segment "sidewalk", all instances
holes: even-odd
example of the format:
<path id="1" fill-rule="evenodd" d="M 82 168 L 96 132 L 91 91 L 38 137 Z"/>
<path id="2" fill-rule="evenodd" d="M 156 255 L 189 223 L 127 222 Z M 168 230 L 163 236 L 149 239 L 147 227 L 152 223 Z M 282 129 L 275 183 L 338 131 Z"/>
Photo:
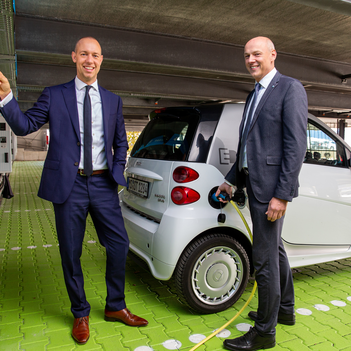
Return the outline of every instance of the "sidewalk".
<path id="1" fill-rule="evenodd" d="M 105 322 L 103 314 L 106 291 L 104 282 L 105 256 L 104 248 L 99 244 L 92 222 L 89 217 L 84 244 L 82 259 L 87 297 L 92 307 L 90 318 L 91 338 L 85 346 L 77 345 L 70 336 L 73 319 L 63 279 L 57 242 L 52 204 L 37 197 L 37 193 L 43 162 L 14 162 L 10 181 L 15 197 L 9 200 L 3 199 L 0 208 L 0 351 L 25 350 L 78 350 L 138 351 L 190 350 L 204 336 L 208 336 L 235 315 L 249 297 L 253 285 L 251 281 L 242 297 L 232 308 L 220 313 L 209 315 L 199 315 L 180 303 L 172 283 L 155 280 L 151 274 L 141 269 L 131 260 L 127 259 L 126 290 L 126 304 L 131 311 L 149 320 L 149 326 L 142 328 L 132 328 L 120 323 Z M 340 261 L 294 269 L 297 322 L 295 326 L 278 325 L 276 351 L 283 350 L 300 351 L 351 350 L 351 258 Z M 223 350 L 223 339 L 239 337 L 253 323 L 247 316 L 248 310 L 257 308 L 257 293 L 246 311 L 225 330 L 197 349 L 210 351 Z"/>

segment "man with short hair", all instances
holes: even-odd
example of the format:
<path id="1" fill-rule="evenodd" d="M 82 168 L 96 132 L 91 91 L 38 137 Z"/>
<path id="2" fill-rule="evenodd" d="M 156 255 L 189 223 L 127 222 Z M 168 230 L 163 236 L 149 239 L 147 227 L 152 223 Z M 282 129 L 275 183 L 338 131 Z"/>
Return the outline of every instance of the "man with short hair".
<path id="1" fill-rule="evenodd" d="M 299 81 L 281 74 L 275 68 L 277 53 L 271 40 L 264 37 L 256 37 L 246 43 L 244 53 L 246 67 L 256 82 L 255 89 L 248 96 L 239 131 L 240 135 L 236 162 L 226 176 L 225 181 L 218 189 L 216 195 L 222 191 L 232 195 L 232 186 L 242 189 L 246 187 L 250 212 L 253 225 L 253 236 L 252 257 L 258 289 L 258 310 L 249 312 L 249 317 L 255 321 L 255 325 L 249 332 L 238 338 L 224 341 L 225 348 L 236 351 L 241 350 L 247 351 L 271 348 L 275 346 L 275 329 L 277 322 L 288 325 L 295 325 L 293 280 L 288 260 L 281 237 L 283 222 L 288 202 L 298 195 L 298 177 L 306 150 L 306 135 L 308 108 L 306 92 Z"/>
<path id="2" fill-rule="evenodd" d="M 53 203 L 62 264 L 66 286 L 71 303 L 71 310 L 75 318 L 72 333 L 73 338 L 80 344 L 85 344 L 89 338 L 89 320 L 90 306 L 85 296 L 83 275 L 80 260 L 87 216 L 90 212 L 100 242 L 106 249 L 106 280 L 107 292 L 105 312 L 105 321 L 120 321 L 130 326 L 144 326 L 149 323 L 144 319 L 132 314 L 126 307 L 124 297 L 126 259 L 129 246 L 129 240 L 125 229 L 118 198 L 118 184 L 125 186 L 124 171 L 128 146 L 122 110 L 121 98 L 98 85 L 97 78 L 103 59 L 99 42 L 91 37 L 85 37 L 78 41 L 72 54 L 72 60 L 76 65 L 77 75 L 75 79 L 65 84 L 45 88 L 38 100 L 31 109 L 22 113 L 12 94 L 9 83 L 5 76 L 0 71 L 0 111 L 16 135 L 24 135 L 32 133 L 48 122 L 50 130 L 50 145 L 44 165 L 38 196 Z"/>

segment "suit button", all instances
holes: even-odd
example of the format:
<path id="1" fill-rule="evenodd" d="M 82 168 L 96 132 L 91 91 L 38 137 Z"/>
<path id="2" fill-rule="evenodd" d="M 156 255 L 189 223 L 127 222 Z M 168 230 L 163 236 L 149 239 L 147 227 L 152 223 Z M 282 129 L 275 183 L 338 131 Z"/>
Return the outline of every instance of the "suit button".
<path id="1" fill-rule="evenodd" d="M 77 145 L 80 146 L 81 145 L 80 142 L 77 142 Z"/>
<path id="2" fill-rule="evenodd" d="M 77 166 L 80 164 L 77 162 L 75 162 L 74 165 Z"/>

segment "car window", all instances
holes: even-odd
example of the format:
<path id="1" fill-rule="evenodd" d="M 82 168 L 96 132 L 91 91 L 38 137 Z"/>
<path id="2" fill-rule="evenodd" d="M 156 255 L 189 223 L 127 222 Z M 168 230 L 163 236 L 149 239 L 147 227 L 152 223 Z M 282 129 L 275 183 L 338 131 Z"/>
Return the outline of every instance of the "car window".
<path id="1" fill-rule="evenodd" d="M 206 163 L 208 155 L 213 138 L 218 122 L 223 110 L 223 104 L 218 105 L 211 105 L 200 107 L 199 110 L 201 114 L 201 118 L 198 125 L 197 129 L 195 133 L 194 140 L 189 154 L 188 161 L 193 162 Z"/>
<path id="2" fill-rule="evenodd" d="M 186 112 L 178 110 L 176 114 L 162 113 L 154 114 L 151 121 L 147 125 L 139 137 L 132 150 L 131 154 L 133 157 L 163 160 L 181 161 L 186 159 L 192 142 L 199 118 L 197 114 L 192 111 L 186 110 Z"/>
<path id="3" fill-rule="evenodd" d="M 345 167 L 347 166 L 345 151 L 344 146 L 338 141 L 332 138 L 327 132 L 323 130 L 318 126 L 309 121 L 307 128 L 307 148 L 304 163 L 308 163 L 328 166 Z"/>
<path id="4" fill-rule="evenodd" d="M 223 110 L 223 104 L 218 105 L 205 105 L 197 108 L 189 107 L 173 107 L 160 109 L 153 111 L 150 115 L 150 121 L 146 126 L 132 149 L 131 156 L 139 158 L 146 158 L 159 160 L 182 161 L 205 163 L 207 159 L 215 130 Z"/>

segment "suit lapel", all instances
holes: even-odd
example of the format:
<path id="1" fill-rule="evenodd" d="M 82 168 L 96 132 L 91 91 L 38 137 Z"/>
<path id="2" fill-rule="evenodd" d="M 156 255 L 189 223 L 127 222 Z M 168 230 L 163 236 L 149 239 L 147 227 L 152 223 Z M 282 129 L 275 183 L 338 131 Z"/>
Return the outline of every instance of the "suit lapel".
<path id="1" fill-rule="evenodd" d="M 251 102 L 252 96 L 255 90 L 252 90 L 249 94 L 246 100 L 244 109 L 243 113 L 243 117 L 241 121 L 241 123 L 239 127 L 239 134 L 241 137 L 243 128 L 247 115 L 247 111 L 250 100 Z"/>
<path id="2" fill-rule="evenodd" d="M 270 95 L 277 85 L 278 85 L 281 75 L 279 72 L 277 72 L 270 83 L 261 99 L 256 109 L 252 120 L 251 126 L 250 130 L 251 129 L 257 119 L 258 116 L 262 108 Z"/>
<path id="3" fill-rule="evenodd" d="M 108 125 L 108 121 L 110 114 L 110 106 L 108 97 L 104 90 L 99 86 L 99 89 L 102 106 L 103 125 L 104 131 L 105 145 L 107 145 L 107 141 L 108 131 L 107 129 L 109 124 Z"/>
<path id="4" fill-rule="evenodd" d="M 70 116 L 73 127 L 77 136 L 78 140 L 80 140 L 79 121 L 77 106 L 77 102 L 74 79 L 71 81 L 63 85 L 62 91 L 66 106 Z"/>

